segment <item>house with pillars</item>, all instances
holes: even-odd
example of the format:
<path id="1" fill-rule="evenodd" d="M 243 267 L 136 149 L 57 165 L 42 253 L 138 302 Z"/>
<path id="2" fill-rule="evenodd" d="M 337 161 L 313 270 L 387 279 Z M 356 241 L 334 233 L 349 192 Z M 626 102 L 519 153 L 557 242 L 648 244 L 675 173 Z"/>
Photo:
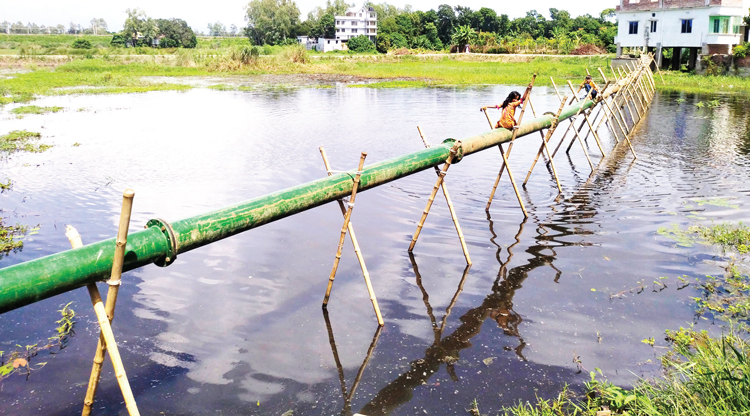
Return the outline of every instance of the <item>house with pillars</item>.
<path id="1" fill-rule="evenodd" d="M 662 52 L 667 48 L 674 48 L 673 60 L 669 63 L 675 69 L 679 69 L 682 49 L 690 50 L 689 69 L 695 68 L 698 54 L 731 54 L 733 47 L 741 43 L 745 33 L 743 17 L 747 15 L 750 0 L 621 0 L 616 8 L 618 23 L 618 34 L 615 39 L 619 57 L 624 47 L 654 51 L 659 66 L 667 66 L 667 62 L 662 62 Z"/>
<path id="2" fill-rule="evenodd" d="M 348 41 L 351 38 L 362 35 L 367 36 L 371 41 L 375 42 L 377 37 L 377 14 L 373 8 L 364 5 L 359 8 L 354 7 L 349 9 L 344 15 L 339 15 L 334 17 L 335 21 L 336 39 L 344 41 Z"/>

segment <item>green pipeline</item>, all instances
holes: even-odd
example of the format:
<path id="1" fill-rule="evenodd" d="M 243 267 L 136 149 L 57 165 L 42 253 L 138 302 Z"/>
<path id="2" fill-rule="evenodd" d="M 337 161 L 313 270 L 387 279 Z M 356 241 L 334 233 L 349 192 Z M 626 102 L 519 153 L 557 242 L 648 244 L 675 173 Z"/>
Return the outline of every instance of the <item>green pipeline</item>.
<path id="1" fill-rule="evenodd" d="M 150 220 L 147 229 L 129 234 L 123 271 L 132 270 L 151 263 L 166 265 L 172 262 L 177 255 L 222 239 L 350 195 L 353 183 L 350 173 L 341 173 L 252 199 L 217 211 L 169 223 L 159 220 Z M 115 243 L 113 238 L 23 263 L 0 269 L 0 314 L 5 312 L 108 278 L 112 267 Z M 448 138 L 442 144 L 367 166 L 363 170 L 359 190 L 363 191 L 444 163 L 456 141 Z M 511 133 L 505 129 L 497 129 L 481 135 L 463 139 L 455 162 L 468 155 L 510 141 Z M 552 126 L 553 117 L 548 114 L 520 124 L 518 138 Z M 565 107 L 560 116 L 560 121 L 575 116 L 581 107 L 590 108 L 594 103 L 588 100 Z"/>

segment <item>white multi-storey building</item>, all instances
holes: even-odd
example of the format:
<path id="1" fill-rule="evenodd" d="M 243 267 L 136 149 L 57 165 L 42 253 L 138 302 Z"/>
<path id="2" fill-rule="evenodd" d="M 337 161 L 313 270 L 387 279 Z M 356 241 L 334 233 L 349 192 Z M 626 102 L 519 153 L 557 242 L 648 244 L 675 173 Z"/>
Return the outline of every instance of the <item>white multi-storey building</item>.
<path id="1" fill-rule="evenodd" d="M 336 39 L 347 41 L 351 38 L 361 35 L 366 35 L 371 41 L 375 42 L 377 35 L 377 14 L 372 7 L 368 8 L 363 6 L 360 8 L 350 8 L 344 16 L 335 16 Z"/>
<path id="2" fill-rule="evenodd" d="M 739 44 L 744 34 L 742 29 L 743 17 L 747 14 L 750 0 L 621 0 L 617 7 L 618 33 L 615 39 L 619 57 L 622 47 L 642 48 L 656 51 L 657 60 L 661 61 L 661 52 L 663 48 L 690 49 L 690 66 L 694 66 L 698 53 L 707 54 L 730 54 L 734 45 Z M 677 61 L 673 66 L 679 66 L 679 53 L 673 55 Z"/>

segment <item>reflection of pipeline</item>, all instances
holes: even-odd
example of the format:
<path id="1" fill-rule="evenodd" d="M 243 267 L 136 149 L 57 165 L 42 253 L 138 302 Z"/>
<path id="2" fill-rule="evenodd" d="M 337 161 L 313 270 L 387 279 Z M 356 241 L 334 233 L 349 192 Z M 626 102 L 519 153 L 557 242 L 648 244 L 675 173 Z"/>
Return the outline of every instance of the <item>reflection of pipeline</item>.
<path id="1" fill-rule="evenodd" d="M 486 297 L 480 306 L 472 309 L 460 317 L 461 325 L 451 334 L 435 342 L 426 350 L 425 357 L 412 362 L 410 370 L 403 374 L 383 389 L 367 404 L 363 407 L 360 413 L 368 416 L 387 415 L 400 406 L 410 401 L 413 395 L 413 389 L 426 383 L 429 378 L 438 371 L 442 363 L 452 366 L 459 358 L 459 351 L 471 347 L 471 339 L 480 332 L 482 325 L 487 318 L 496 319 L 505 333 L 519 338 L 518 325 L 522 318 L 512 310 L 513 305 L 512 300 L 516 290 L 520 289 L 529 272 L 539 267 L 549 266 L 554 259 L 554 255 L 542 255 L 541 251 L 550 248 L 545 246 L 536 246 L 527 251 L 535 253 L 535 257 L 529 260 L 528 264 L 509 269 L 506 278 L 502 278 L 505 263 L 501 267 L 498 278 L 493 285 L 491 294 Z M 522 340 L 516 351 L 518 355 L 525 344 Z M 449 372 L 453 380 L 458 381 L 455 373 Z"/>

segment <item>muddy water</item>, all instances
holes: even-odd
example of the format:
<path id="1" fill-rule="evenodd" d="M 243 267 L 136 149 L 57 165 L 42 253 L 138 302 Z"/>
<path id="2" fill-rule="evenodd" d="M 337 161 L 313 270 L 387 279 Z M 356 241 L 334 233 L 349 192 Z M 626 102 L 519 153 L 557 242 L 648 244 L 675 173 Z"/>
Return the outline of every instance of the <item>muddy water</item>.
<path id="1" fill-rule="evenodd" d="M 550 172 L 537 167 L 522 195 L 530 216 L 524 221 L 509 183 L 504 179 L 488 215 L 484 208 L 501 160 L 495 149 L 471 156 L 451 168 L 446 180 L 475 265 L 468 271 L 444 200 L 439 196 L 411 258 L 406 249 L 436 177 L 430 170 L 360 194 L 352 218 L 387 325 L 379 332 L 352 246 L 346 244 L 326 317 L 320 308 L 343 220 L 337 205 L 332 203 L 182 255 L 168 269 L 149 266 L 124 275 L 114 327 L 142 414 L 214 414 L 314 415 L 358 412 L 369 415 L 463 414 L 475 398 L 485 414 L 520 401 L 554 396 L 567 383 L 579 388 L 595 367 L 621 386 L 659 372 L 654 360 L 662 350 L 640 342 L 650 336 L 662 347 L 664 330 L 693 323 L 692 286 L 678 290 L 680 276 L 689 281 L 720 272 L 720 253 L 707 246 L 682 247 L 658 232 L 659 228 L 747 220 L 750 115 L 741 98 L 657 95 L 650 113 L 633 138 L 637 161 L 603 129 L 604 160 L 590 137 L 587 150 L 600 169 L 592 177 L 580 145 L 554 158 L 565 195 L 560 201 Z M 65 112 L 15 119 L 3 108 L 0 134 L 17 128 L 38 131 L 55 147 L 43 154 L 15 156 L 1 164 L 0 179 L 13 178 L 13 190 L 0 194 L 5 221 L 41 226 L 37 234 L 27 237 L 23 250 L 0 260 L 3 267 L 68 249 L 64 225 L 75 225 L 87 243 L 115 235 L 122 190 L 136 190 L 132 229 L 139 229 L 151 218 L 180 219 L 325 176 L 317 146 L 324 145 L 335 170 L 354 169 L 361 151 L 368 151 L 368 164 L 422 148 L 417 124 L 432 143 L 486 132 L 487 123 L 478 107 L 499 103 L 512 88 L 374 90 L 340 86 L 330 89 L 301 89 L 249 92 L 192 91 L 109 96 L 53 97 L 35 104 L 65 106 Z M 85 289 L 80 289 L 0 316 L 0 350 L 8 351 L 52 337 L 58 308 L 70 301 L 78 314 L 75 335 L 59 354 L 42 353 L 33 360 L 48 363 L 29 377 L 15 376 L 0 383 L 0 413 L 19 415 L 70 415 L 80 410 L 98 332 Z M 95 407 L 97 414 L 127 414 L 108 363 Z M 510 161 L 517 180 L 523 177 L 540 143 L 538 135 L 518 140 Z M 554 93 L 539 87 L 533 98 L 537 112 L 558 108 Z M 723 103 L 717 108 L 698 108 L 694 103 L 717 98 Z M 699 328 L 718 329 L 711 320 L 697 319 Z M 662 276 L 667 288 L 652 283 Z"/>

